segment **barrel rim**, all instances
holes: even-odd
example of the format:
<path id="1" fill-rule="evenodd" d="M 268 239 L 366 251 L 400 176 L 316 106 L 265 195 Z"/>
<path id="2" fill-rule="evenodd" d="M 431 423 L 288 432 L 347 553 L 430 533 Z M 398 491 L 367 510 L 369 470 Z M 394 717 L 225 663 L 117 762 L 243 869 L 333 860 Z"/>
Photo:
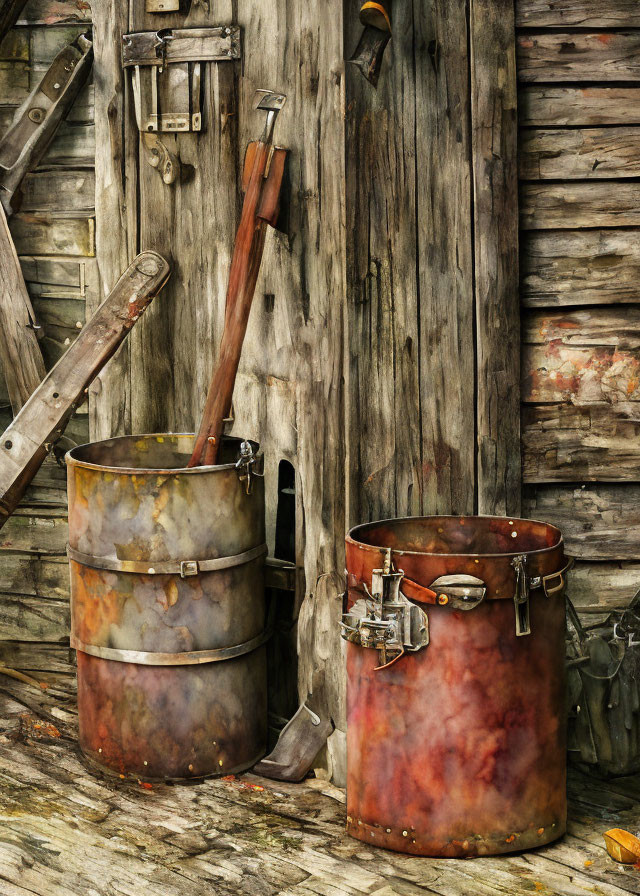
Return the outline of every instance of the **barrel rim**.
<path id="1" fill-rule="evenodd" d="M 194 475 L 219 471 L 236 469 L 236 463 L 197 466 L 193 467 L 173 467 L 169 468 L 161 467 L 154 468 L 115 466 L 98 464 L 77 458 L 73 455 L 82 449 L 98 445 L 136 439 L 147 439 L 191 437 L 195 440 L 195 433 L 183 432 L 158 432 L 149 433 L 125 435 L 83 443 L 75 446 L 65 454 L 65 461 L 68 467 L 78 467 L 84 469 L 127 475 L 168 475 L 176 473 Z M 249 439 L 250 444 L 258 449 L 255 455 L 256 459 L 262 456 L 259 443 Z M 241 437 L 232 436 L 224 436 L 238 442 L 244 441 Z"/>
<path id="2" fill-rule="evenodd" d="M 360 549 L 379 552 L 390 550 L 392 554 L 401 556 L 406 555 L 420 557 L 487 558 L 514 558 L 520 556 L 524 553 L 528 556 L 539 555 L 562 548 L 564 554 L 564 540 L 561 530 L 552 524 L 541 520 L 501 515 L 451 515 L 428 515 L 386 518 L 356 525 L 348 531 L 345 540 L 347 544 L 351 544 Z M 492 553 L 451 553 L 405 550 L 369 544 L 359 540 L 355 537 L 355 533 L 367 527 L 372 527 L 391 523 L 425 520 L 510 520 L 516 523 L 535 523 L 546 527 L 557 534 L 558 538 L 557 543 L 533 550 Z"/>

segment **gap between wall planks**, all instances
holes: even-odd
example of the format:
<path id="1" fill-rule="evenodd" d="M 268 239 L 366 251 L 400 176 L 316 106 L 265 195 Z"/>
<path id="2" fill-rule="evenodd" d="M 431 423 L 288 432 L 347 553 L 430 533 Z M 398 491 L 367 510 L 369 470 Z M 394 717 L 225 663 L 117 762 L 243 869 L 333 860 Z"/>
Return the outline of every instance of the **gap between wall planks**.
<path id="1" fill-rule="evenodd" d="M 640 254 L 637 177 L 640 167 L 640 71 L 634 49 L 640 39 L 639 6 L 626 0 L 575 0 L 555 5 L 538 0 L 518 0 L 516 7 L 520 120 L 521 236 L 522 298 L 523 312 L 523 448 L 526 513 L 558 523 L 564 529 L 568 551 L 582 560 L 570 583 L 570 592 L 585 613 L 593 614 L 604 607 L 624 606 L 640 586 L 638 496 L 640 477 L 640 417 L 638 413 L 640 352 L 639 282 Z"/>
<path id="2" fill-rule="evenodd" d="M 354 47 L 359 27 L 354 3 L 333 0 L 323 17 L 304 0 L 276 0 L 267 12 L 257 0 L 217 5 L 214 18 L 201 3 L 186 17 L 145 15 L 143 0 L 123 4 L 106 0 L 96 17 L 97 64 L 106 67 L 96 94 L 98 159 L 97 188 L 98 261 L 104 285 L 135 248 L 151 248 L 172 255 L 174 277 L 135 333 L 112 378 L 94 398 L 93 434 L 193 428 L 203 403 L 221 330 L 227 275 L 239 208 L 238 182 L 245 145 L 261 131 L 262 121 L 249 104 L 257 86 L 286 91 L 289 101 L 278 121 L 276 141 L 290 149 L 292 192 L 288 234 L 270 233 L 235 392 L 233 433 L 260 439 L 266 452 L 269 542 L 273 544 L 278 461 L 284 458 L 296 466 L 296 548 L 300 577 L 298 641 L 300 693 L 314 692 L 314 708 L 332 714 L 337 726 L 326 759 L 337 779 L 344 777 L 345 680 L 339 626 L 344 532 L 348 525 L 378 517 L 416 513 L 517 512 L 520 501 L 517 398 L 518 362 L 516 134 L 513 12 L 507 0 L 471 0 L 469 9 L 437 0 L 418 0 L 402 5 L 377 94 L 343 59 Z M 130 85 L 120 94 L 119 31 L 232 22 L 244 28 L 243 61 L 208 65 L 204 97 L 206 133 L 160 136 L 182 160 L 189 180 L 168 188 L 147 163 L 130 115 Z"/>

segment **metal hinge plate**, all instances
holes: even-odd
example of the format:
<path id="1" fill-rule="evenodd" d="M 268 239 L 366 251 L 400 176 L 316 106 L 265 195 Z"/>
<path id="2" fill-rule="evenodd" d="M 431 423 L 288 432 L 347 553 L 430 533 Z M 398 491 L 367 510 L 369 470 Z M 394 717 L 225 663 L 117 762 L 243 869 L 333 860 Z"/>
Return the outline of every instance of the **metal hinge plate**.
<path id="1" fill-rule="evenodd" d="M 131 68 L 137 128 L 142 132 L 196 132 L 202 129 L 201 99 L 203 67 L 204 63 L 231 61 L 241 57 L 241 28 L 234 25 L 208 28 L 174 29 L 123 34 L 122 62 L 124 68 Z"/>

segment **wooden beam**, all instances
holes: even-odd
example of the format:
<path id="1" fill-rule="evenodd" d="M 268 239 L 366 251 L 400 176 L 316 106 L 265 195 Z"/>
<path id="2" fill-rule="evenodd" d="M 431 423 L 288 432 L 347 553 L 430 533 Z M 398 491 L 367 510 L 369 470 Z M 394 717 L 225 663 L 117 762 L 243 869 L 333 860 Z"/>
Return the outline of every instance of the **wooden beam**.
<path id="1" fill-rule="evenodd" d="M 581 485 L 574 483 L 570 485 L 539 485 L 525 487 L 523 495 L 523 511 L 527 517 L 544 520 L 558 526 L 563 532 L 568 553 L 578 558 L 591 561 L 603 560 L 610 561 L 626 560 L 637 561 L 640 536 L 640 484 L 607 484 Z"/>
<path id="2" fill-rule="evenodd" d="M 611 227 L 638 227 L 640 223 L 640 182 L 618 182 L 614 187 L 608 182 L 575 183 L 570 181 L 561 183 L 526 183 L 520 186 L 520 220 L 522 229 L 569 229 Z"/>
<path id="3" fill-rule="evenodd" d="M 536 28 L 550 27 L 627 28 L 640 27 L 640 11 L 636 0 L 561 0 L 516 0 L 516 26 Z"/>
<path id="4" fill-rule="evenodd" d="M 520 178 L 524 180 L 609 179 L 615 178 L 622 179 L 640 176 L 640 127 L 613 127 L 575 128 L 569 130 L 551 129 L 534 129 L 522 131 L 518 153 Z"/>
<path id="5" fill-rule="evenodd" d="M 416 146 L 417 116 L 426 116 L 426 110 L 416 109 L 408 94 L 415 89 L 413 10 L 411 3 L 397 5 L 394 38 L 387 48 L 378 87 L 374 90 L 353 63 L 345 66 L 346 113 L 346 201 L 353 234 L 347 241 L 348 406 L 346 431 L 349 455 L 349 517 L 353 522 L 422 513 L 423 501 L 420 390 L 421 369 L 424 362 L 419 345 L 421 314 L 425 314 L 416 267 L 417 213 L 415 156 L 423 151 Z M 345 5 L 346 47 L 347 56 L 355 49 L 362 29 L 356 12 L 350 15 Z"/>
<path id="6" fill-rule="evenodd" d="M 515 38 L 512 0 L 470 0 L 472 158 L 474 206 L 474 288 L 475 292 L 477 365 L 477 504 L 480 515 L 518 514 L 520 507 L 520 440 L 518 383 L 520 361 L 518 348 L 520 327 L 518 284 L 517 97 L 515 58 Z"/>
<path id="7" fill-rule="evenodd" d="M 414 0 L 414 46 L 422 49 L 415 53 L 416 163 L 417 230 L 416 253 L 420 302 L 420 338 L 419 342 L 422 445 L 423 505 L 425 513 L 473 513 L 476 499 L 476 475 L 475 392 L 473 257 L 471 240 L 473 224 L 472 206 L 470 108 L 470 64 L 465 4 L 436 1 Z"/>
<path id="8" fill-rule="evenodd" d="M 522 400 L 533 403 L 550 402 L 570 402 L 579 407 L 603 402 L 614 403 L 640 400 L 640 309 L 628 307 L 621 309 L 606 307 L 573 311 L 536 311 L 525 316 L 523 328 Z"/>
<path id="9" fill-rule="evenodd" d="M 519 122 L 520 126 L 571 126 L 636 125 L 640 124 L 640 87 L 610 87 L 588 86 L 583 87 L 565 86 L 534 85 L 521 87 L 518 100 Z"/>
<path id="10" fill-rule="evenodd" d="M 640 30 L 620 32 L 523 32 L 517 36 L 517 50 L 518 79 L 522 82 L 575 82 L 596 80 L 600 82 L 623 81 L 640 81 Z"/>
<path id="11" fill-rule="evenodd" d="M 531 307 L 541 307 L 571 305 L 592 305 L 618 303 L 634 303 L 640 301 L 640 229 L 620 230 L 531 231 L 523 233 L 521 243 L 521 288 L 522 304 Z"/>
<path id="12" fill-rule="evenodd" d="M 0 209 L 0 360 L 14 414 L 18 412 L 41 382 L 45 374 L 44 362 L 34 327 L 36 319 L 23 277 L 15 247 L 9 229 L 4 209 Z"/>
<path id="13" fill-rule="evenodd" d="M 580 406 L 566 403 L 562 404 L 524 405 L 522 410 L 523 481 L 527 483 L 592 481 L 609 482 L 640 482 L 640 402 L 621 402 Z"/>
<path id="14" fill-rule="evenodd" d="M 96 155 L 95 187 L 96 229 L 99 247 L 98 262 L 99 291 L 90 297 L 87 310 L 91 314 L 111 290 L 119 277 L 136 254 L 138 242 L 137 217 L 137 176 L 136 172 L 137 134 L 131 101 L 130 85 L 121 65 L 121 50 L 122 34 L 129 31 L 128 3 L 123 0 L 102 0 L 93 7 L 95 70 L 101 73 L 95 84 L 95 97 L 98 113 L 95 121 Z M 130 340 L 128 340 L 95 380 L 89 391 L 91 435 L 95 440 L 131 432 Z"/>

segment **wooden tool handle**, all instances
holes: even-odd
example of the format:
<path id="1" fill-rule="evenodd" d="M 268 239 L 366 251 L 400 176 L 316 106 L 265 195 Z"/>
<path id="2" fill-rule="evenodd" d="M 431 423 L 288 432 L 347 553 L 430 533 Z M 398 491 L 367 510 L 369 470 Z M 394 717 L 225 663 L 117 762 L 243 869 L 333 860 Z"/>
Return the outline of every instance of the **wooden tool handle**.
<path id="1" fill-rule="evenodd" d="M 83 401 L 88 387 L 114 353 L 149 304 L 169 277 L 170 267 L 163 257 L 149 250 L 139 255 L 120 278 L 112 291 L 80 333 L 76 340 L 48 374 L 0 438 L 0 528 L 12 513 L 56 440 L 62 433 L 75 408 Z"/>
<path id="2" fill-rule="evenodd" d="M 274 149 L 270 144 L 259 141 L 250 144 L 247 151 L 243 180 L 246 190 L 241 219 L 237 234 L 231 265 L 226 304 L 225 322 L 217 366 L 208 393 L 200 426 L 189 466 L 216 463 L 224 423 L 229 411 L 251 306 L 262 259 L 267 224 L 273 225 L 277 219 L 280 191 L 283 179 L 285 150 Z"/>

